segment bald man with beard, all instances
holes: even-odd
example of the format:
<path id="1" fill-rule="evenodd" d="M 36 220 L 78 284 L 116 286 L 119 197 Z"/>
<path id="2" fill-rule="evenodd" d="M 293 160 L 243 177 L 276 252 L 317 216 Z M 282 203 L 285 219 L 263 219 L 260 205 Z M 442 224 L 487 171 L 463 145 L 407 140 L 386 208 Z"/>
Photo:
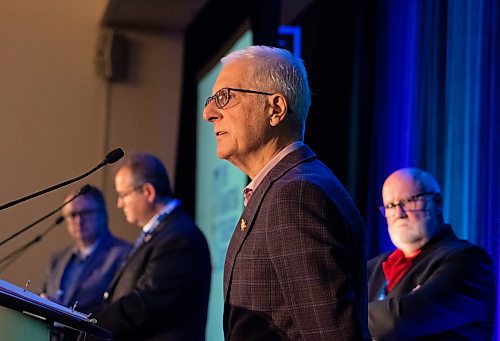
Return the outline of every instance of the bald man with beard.
<path id="1" fill-rule="evenodd" d="M 458 239 L 449 224 L 444 224 L 441 191 L 437 182 L 431 174 L 416 168 L 403 168 L 392 173 L 385 181 L 382 191 L 383 205 L 380 209 L 387 221 L 390 238 L 397 250 L 385 253 L 370 260 L 368 264 L 369 328 L 374 340 L 492 340 L 494 309 L 494 283 L 491 259 L 483 249 L 465 240 Z"/>

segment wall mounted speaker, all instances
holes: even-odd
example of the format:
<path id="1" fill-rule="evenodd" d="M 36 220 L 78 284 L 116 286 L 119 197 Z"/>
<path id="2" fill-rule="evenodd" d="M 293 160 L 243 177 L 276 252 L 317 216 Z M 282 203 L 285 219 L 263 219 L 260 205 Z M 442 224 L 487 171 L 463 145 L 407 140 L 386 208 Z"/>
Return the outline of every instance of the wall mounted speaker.
<path id="1" fill-rule="evenodd" d="M 124 81 L 127 79 L 128 69 L 128 53 L 129 45 L 127 39 L 123 36 L 111 30 L 102 30 L 99 34 L 95 58 L 95 71 L 98 76 L 109 81 Z"/>

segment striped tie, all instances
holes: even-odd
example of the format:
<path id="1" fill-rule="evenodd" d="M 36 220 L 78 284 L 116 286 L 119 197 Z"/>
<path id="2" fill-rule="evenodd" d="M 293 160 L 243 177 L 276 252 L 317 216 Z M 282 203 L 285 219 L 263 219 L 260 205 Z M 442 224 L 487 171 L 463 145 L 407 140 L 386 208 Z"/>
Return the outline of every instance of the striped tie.
<path id="1" fill-rule="evenodd" d="M 253 190 L 249 188 L 245 188 L 243 192 L 244 198 L 244 206 L 246 207 L 247 204 L 251 197 L 253 193 Z"/>
<path id="2" fill-rule="evenodd" d="M 134 244 L 129 251 L 127 257 L 127 259 L 131 258 L 132 256 L 143 243 L 146 237 L 151 234 L 149 232 L 145 232 L 143 231 L 139 236 L 134 243 Z"/>

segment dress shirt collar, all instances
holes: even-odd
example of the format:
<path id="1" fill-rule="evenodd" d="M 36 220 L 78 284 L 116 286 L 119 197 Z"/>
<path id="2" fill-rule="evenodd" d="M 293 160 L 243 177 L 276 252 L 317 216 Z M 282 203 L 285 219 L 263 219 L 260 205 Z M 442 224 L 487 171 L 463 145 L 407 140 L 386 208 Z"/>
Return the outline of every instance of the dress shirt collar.
<path id="1" fill-rule="evenodd" d="M 83 246 L 82 249 L 80 249 L 76 247 L 75 246 L 73 252 L 79 259 L 83 260 L 89 257 L 94 251 L 100 243 L 100 240 L 98 240 L 89 246 Z"/>
<path id="2" fill-rule="evenodd" d="M 245 200 L 244 202 L 245 207 L 250 197 L 253 192 L 258 186 L 269 172 L 273 168 L 286 156 L 299 148 L 305 144 L 301 141 L 297 141 L 287 146 L 277 154 L 266 164 L 252 181 L 244 188 L 243 192 Z"/>
<path id="3" fill-rule="evenodd" d="M 180 205 L 180 200 L 176 199 L 173 199 L 168 202 L 163 208 L 163 209 L 154 216 L 143 226 L 142 231 L 145 233 L 151 234 L 154 231 L 161 221 L 177 207 Z"/>

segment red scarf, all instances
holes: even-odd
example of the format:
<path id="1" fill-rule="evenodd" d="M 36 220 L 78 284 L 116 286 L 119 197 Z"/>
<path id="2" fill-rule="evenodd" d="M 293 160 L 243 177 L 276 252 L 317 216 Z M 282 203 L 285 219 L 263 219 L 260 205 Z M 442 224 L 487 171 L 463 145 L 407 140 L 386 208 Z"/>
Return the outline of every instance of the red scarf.
<path id="1" fill-rule="evenodd" d="M 410 268 L 415 257 L 419 254 L 421 250 L 418 250 L 417 254 L 410 258 L 405 258 L 403 251 L 397 249 L 392 253 L 390 254 L 386 261 L 382 262 L 382 266 L 387 282 L 387 292 L 391 291 L 398 282 L 409 269 Z"/>

